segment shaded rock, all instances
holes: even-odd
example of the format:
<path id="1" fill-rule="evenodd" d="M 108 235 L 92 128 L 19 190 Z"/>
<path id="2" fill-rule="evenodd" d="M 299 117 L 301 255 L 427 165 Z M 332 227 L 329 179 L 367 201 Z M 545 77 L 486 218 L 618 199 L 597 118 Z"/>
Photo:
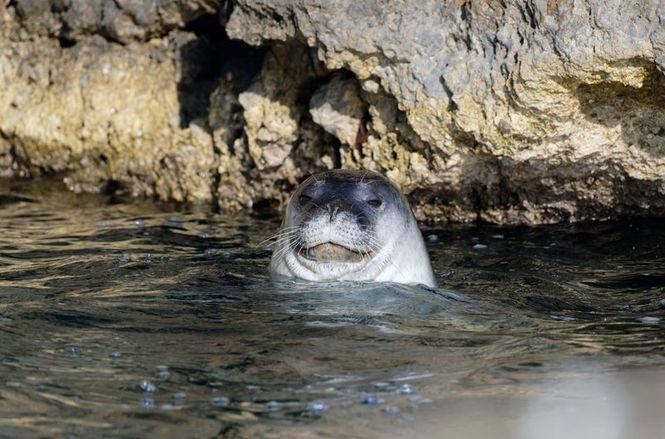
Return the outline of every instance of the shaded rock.
<path id="1" fill-rule="evenodd" d="M 312 117 L 313 121 L 347 145 L 355 145 L 358 135 L 358 131 L 367 108 L 367 104 L 360 98 L 360 88 L 356 79 L 340 73 L 333 75 L 328 82 L 317 89 L 311 98 L 309 111 Z"/>
<path id="2" fill-rule="evenodd" d="M 242 108 L 243 137 L 235 139 L 232 145 L 223 147 L 220 170 L 220 205 L 225 208 L 241 208 L 271 200 L 277 206 L 286 202 L 292 189 L 309 173 L 331 168 L 334 164 L 334 140 L 308 118 L 307 105 L 312 86 L 318 75 L 317 67 L 308 50 L 300 44 L 274 45 L 266 55 L 261 69 L 248 89 L 239 94 L 238 102 Z"/>
<path id="3" fill-rule="evenodd" d="M 277 47 L 267 55 L 262 70 L 248 90 L 241 93 L 238 99 L 244 110 L 245 129 L 250 156 L 259 169 L 280 167 L 290 154 L 298 135 L 298 124 L 305 109 L 296 102 L 301 84 L 307 80 L 310 74 L 308 67 L 307 53 L 298 46 L 293 58 L 279 55 L 278 51 L 290 52 L 291 48 Z"/>
<path id="4" fill-rule="evenodd" d="M 220 22 L 224 20 L 227 7 L 225 0 L 188 0 L 184 1 L 174 0 L 116 0 L 112 1 L 100 0 L 15 0 L 13 3 L 19 23 L 29 32 L 25 37 L 46 36 L 58 37 L 72 42 L 92 34 L 98 34 L 122 43 L 164 36 L 175 29 L 183 27 L 204 15 L 214 15 L 221 13 Z"/>

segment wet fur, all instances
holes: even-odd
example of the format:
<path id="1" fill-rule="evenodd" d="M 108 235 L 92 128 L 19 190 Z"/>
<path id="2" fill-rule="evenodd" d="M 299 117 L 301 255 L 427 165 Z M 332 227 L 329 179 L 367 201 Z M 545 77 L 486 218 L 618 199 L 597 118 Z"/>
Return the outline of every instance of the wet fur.
<path id="1" fill-rule="evenodd" d="M 344 170 L 333 170 L 312 176 L 300 185 L 291 197 L 276 243 L 270 267 L 271 274 L 276 277 L 284 276 L 316 281 L 333 280 L 380 281 L 437 286 L 420 230 L 407 201 L 385 177 L 370 171 Z M 363 256 L 350 262 L 344 261 L 318 260 L 305 250 L 326 243 L 342 246 Z M 382 202 L 379 207 L 372 207 L 367 201 L 379 198 Z"/>

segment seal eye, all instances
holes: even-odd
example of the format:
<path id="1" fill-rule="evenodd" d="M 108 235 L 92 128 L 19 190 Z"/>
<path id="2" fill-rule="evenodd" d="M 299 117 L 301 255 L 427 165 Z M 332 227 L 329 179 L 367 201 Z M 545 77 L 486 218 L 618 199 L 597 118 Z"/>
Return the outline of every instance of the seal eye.
<path id="1" fill-rule="evenodd" d="M 371 199 L 367 201 L 367 204 L 371 206 L 372 207 L 377 208 L 381 206 L 382 204 L 382 200 L 378 199 Z"/>
<path id="2" fill-rule="evenodd" d="M 299 201 L 300 205 L 304 205 L 311 201 L 311 197 L 308 196 L 303 194 L 299 196 Z"/>

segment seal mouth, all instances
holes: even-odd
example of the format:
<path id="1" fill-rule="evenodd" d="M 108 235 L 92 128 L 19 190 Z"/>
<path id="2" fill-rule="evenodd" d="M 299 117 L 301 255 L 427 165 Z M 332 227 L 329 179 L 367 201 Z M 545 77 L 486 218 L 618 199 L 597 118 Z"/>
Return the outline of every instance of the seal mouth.
<path id="1" fill-rule="evenodd" d="M 298 252 L 303 257 L 317 262 L 328 263 L 334 262 L 339 263 L 357 263 L 362 261 L 371 257 L 372 251 L 362 252 L 350 249 L 341 245 L 328 242 L 311 247 L 302 249 Z"/>

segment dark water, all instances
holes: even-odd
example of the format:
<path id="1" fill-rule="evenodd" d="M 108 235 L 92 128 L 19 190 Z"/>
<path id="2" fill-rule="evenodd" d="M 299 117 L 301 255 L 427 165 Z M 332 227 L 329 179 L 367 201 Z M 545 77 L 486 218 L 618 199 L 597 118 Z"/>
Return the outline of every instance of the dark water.
<path id="1" fill-rule="evenodd" d="M 665 424 L 665 232 L 664 222 L 641 220 L 591 225 L 525 228 L 443 226 L 424 230 L 441 287 L 436 290 L 400 285 L 271 283 L 266 275 L 271 251 L 258 243 L 276 232 L 279 220 L 212 214 L 206 208 L 133 201 L 118 203 L 103 196 L 73 195 L 52 182 L 10 183 L 0 182 L 0 437 L 172 437 L 176 438 L 313 437 L 565 437 L 608 438 L 658 437 Z"/>

